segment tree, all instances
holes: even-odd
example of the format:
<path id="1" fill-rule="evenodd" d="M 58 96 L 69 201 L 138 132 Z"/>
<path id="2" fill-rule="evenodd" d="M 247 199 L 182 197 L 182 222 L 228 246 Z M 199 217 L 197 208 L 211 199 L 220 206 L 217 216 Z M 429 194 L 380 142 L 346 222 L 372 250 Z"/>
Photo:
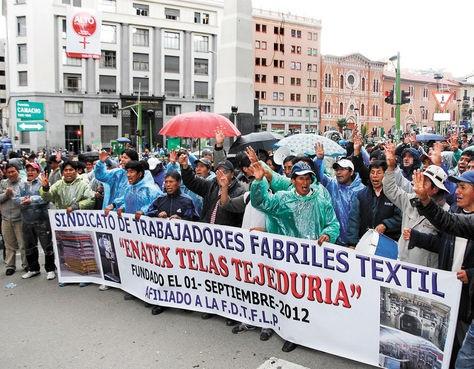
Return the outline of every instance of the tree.
<path id="1" fill-rule="evenodd" d="M 344 118 L 340 118 L 342 119 L 338 119 L 337 124 L 339 128 L 339 131 L 342 132 L 342 131 L 347 125 L 347 120 Z"/>

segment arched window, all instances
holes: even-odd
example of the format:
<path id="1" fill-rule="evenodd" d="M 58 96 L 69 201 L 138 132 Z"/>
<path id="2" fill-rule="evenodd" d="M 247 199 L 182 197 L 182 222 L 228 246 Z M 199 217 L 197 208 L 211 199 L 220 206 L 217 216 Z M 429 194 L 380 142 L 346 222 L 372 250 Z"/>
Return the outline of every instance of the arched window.
<path id="1" fill-rule="evenodd" d="M 342 101 L 339 105 L 339 114 L 342 115 L 344 114 L 344 107 Z"/>
<path id="2" fill-rule="evenodd" d="M 326 73 L 324 78 L 325 78 L 324 82 L 324 86 L 327 87 L 328 87 L 328 74 Z"/>
<path id="3" fill-rule="evenodd" d="M 394 118 L 394 107 L 391 107 L 391 114 L 390 112 L 391 118 Z"/>
<path id="4" fill-rule="evenodd" d="M 363 104 L 361 104 L 360 113 L 361 111 L 361 116 L 364 116 L 365 114 L 365 105 Z"/>
<path id="5" fill-rule="evenodd" d="M 332 87 L 332 78 L 331 74 L 328 75 L 328 79 L 329 83 L 328 81 L 328 86 L 329 88 Z"/>
<path id="6" fill-rule="evenodd" d="M 328 114 L 331 114 L 331 104 L 332 103 L 328 102 Z"/>
<path id="7" fill-rule="evenodd" d="M 366 83 L 365 78 L 364 76 L 361 81 L 361 87 L 362 91 L 365 91 L 365 81 Z"/>
<path id="8" fill-rule="evenodd" d="M 375 92 L 376 90 L 375 91 L 376 87 L 376 82 L 374 79 L 373 82 L 372 91 Z"/>
<path id="9" fill-rule="evenodd" d="M 376 108 L 374 104 L 372 107 L 372 116 L 376 116 Z"/>
<path id="10" fill-rule="evenodd" d="M 340 84 L 339 88 L 342 89 L 344 88 L 344 77 L 342 74 L 340 77 Z"/>

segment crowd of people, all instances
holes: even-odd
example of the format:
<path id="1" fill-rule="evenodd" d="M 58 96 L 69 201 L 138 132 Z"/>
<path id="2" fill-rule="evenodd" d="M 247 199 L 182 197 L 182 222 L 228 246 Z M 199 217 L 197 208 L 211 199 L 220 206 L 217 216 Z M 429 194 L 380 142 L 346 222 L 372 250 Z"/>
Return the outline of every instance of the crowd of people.
<path id="1" fill-rule="evenodd" d="M 65 157 L 59 153 L 48 156 L 41 154 L 23 157 L 13 154 L 3 168 L 3 179 L 0 184 L 1 230 L 5 247 L 5 272 L 7 276 L 14 274 L 17 268 L 16 253 L 20 249 L 24 280 L 40 275 L 38 241 L 44 251 L 46 280 L 56 279 L 51 231 L 48 219 L 48 209 L 55 208 L 70 212 L 80 209 L 101 209 L 106 212 L 128 213 L 138 218 L 142 216 L 183 219 L 315 240 L 320 244 L 330 242 L 353 249 L 368 229 L 372 229 L 398 242 L 400 260 L 416 264 L 455 272 L 463 284 L 451 366 L 458 368 L 473 368 L 474 328 L 473 319 L 474 287 L 474 148 L 466 135 L 460 139 L 455 134 L 445 141 L 426 144 L 417 141 L 415 135 L 406 134 L 398 145 L 388 142 L 364 145 L 363 137 L 355 130 L 351 141 L 347 143 L 347 156 L 331 162 L 326 156 L 323 145 L 317 144 L 313 155 L 289 156 L 278 164 L 270 152 L 249 148 L 233 157 L 228 157 L 224 149 L 224 135 L 216 131 L 214 150 L 196 157 L 184 150 L 171 151 L 167 156 L 156 157 L 149 153 L 141 157 L 135 150 L 127 147 L 117 159 L 105 150 L 94 156 Z M 249 325 L 228 320 L 234 334 L 256 328 Z M 273 333 L 269 328 L 260 332 L 261 340 L 268 340 Z M 296 344 L 286 341 L 282 349 L 287 352 L 297 348 Z M 152 313 L 156 315 L 164 311 L 165 307 L 153 306 Z"/>

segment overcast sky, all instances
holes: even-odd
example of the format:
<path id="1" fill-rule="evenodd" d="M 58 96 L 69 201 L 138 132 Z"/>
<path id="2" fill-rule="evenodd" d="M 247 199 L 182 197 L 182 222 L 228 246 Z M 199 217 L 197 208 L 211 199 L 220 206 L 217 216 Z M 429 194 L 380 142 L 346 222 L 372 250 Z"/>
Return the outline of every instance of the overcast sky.
<path id="1" fill-rule="evenodd" d="M 372 0 L 253 0 L 253 7 L 281 11 L 316 18 L 322 20 L 321 51 L 324 54 L 343 55 L 358 51 L 370 59 L 385 61 L 391 56 L 400 51 L 401 68 L 443 70 L 459 77 L 474 74 L 474 0 L 409 0 L 388 1 Z"/>

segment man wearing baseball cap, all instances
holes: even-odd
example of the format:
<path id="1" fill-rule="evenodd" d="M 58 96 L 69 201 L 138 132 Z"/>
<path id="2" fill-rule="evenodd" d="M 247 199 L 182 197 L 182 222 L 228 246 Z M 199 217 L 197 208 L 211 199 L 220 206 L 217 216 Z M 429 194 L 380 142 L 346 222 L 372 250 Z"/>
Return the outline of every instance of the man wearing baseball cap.
<path id="1" fill-rule="evenodd" d="M 41 198 L 39 191 L 41 187 L 41 181 L 37 178 L 41 172 L 40 166 L 36 163 L 26 163 L 27 181 L 20 184 L 20 200 L 22 223 L 22 231 L 25 248 L 26 257 L 28 262 L 28 272 L 22 276 L 23 280 L 36 276 L 40 274 L 39 254 L 37 245 L 39 240 L 45 255 L 45 269 L 47 273 L 47 280 L 51 280 L 56 277 L 55 270 L 53 245 L 51 231 L 48 214 L 48 207 L 49 203 Z"/>
<path id="2" fill-rule="evenodd" d="M 340 234 L 336 242 L 338 245 L 348 245 L 348 238 L 347 234 L 348 230 L 350 210 L 358 192 L 365 188 L 360 178 L 359 174 L 354 172 L 354 166 L 351 160 L 346 159 L 342 159 L 333 164 L 333 168 L 335 171 L 335 178 L 330 177 L 325 173 L 324 162 L 324 149 L 322 144 L 316 144 L 316 157 L 314 161 L 316 169 L 316 175 L 318 180 L 329 192 L 331 196 L 332 202 L 337 218 L 340 224 Z"/>

